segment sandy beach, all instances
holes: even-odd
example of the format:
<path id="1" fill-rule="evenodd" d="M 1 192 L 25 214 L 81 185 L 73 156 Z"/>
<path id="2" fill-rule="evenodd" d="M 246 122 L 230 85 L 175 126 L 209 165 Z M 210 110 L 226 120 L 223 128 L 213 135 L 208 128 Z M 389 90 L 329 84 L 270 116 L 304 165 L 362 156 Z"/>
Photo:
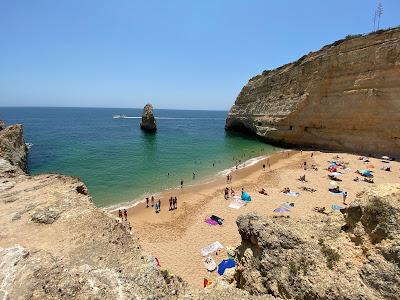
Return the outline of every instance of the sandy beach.
<path id="1" fill-rule="evenodd" d="M 381 183 L 400 183 L 399 172 L 400 162 L 384 163 L 381 159 L 369 158 L 369 162 L 360 161 L 359 156 L 342 153 L 330 153 L 315 151 L 283 151 L 266 157 L 255 164 L 232 172 L 232 184 L 226 184 L 226 176 L 220 176 L 211 182 L 198 184 L 192 186 L 164 191 L 157 195 L 156 200 L 161 199 L 161 212 L 155 213 L 154 207 L 147 208 L 144 202 L 128 209 L 128 220 L 132 226 L 133 234 L 139 238 L 140 243 L 145 250 L 159 259 L 162 268 L 182 277 L 193 287 L 202 287 L 204 278 L 214 279 L 219 275 L 216 271 L 208 272 L 203 264 L 203 257 L 200 250 L 217 240 L 226 247 L 216 255 L 214 252 L 211 256 L 217 264 L 223 259 L 227 258 L 226 246 L 236 247 L 240 241 L 235 221 L 239 215 L 254 212 L 262 216 L 272 216 L 285 215 L 291 218 L 301 218 L 313 216 L 320 217 L 321 215 L 313 210 L 314 206 L 325 207 L 329 213 L 333 204 L 344 206 L 342 194 L 332 194 L 327 189 L 332 187 L 332 180 L 328 178 L 330 161 L 345 162 L 347 169 L 339 168 L 341 182 L 338 182 L 340 189 L 348 193 L 346 202 L 350 203 L 360 191 L 369 186 Z M 224 188 L 231 186 L 239 197 L 242 188 L 251 195 L 252 201 L 238 210 L 229 207 L 233 199 L 224 200 Z M 354 172 L 358 169 L 368 169 L 372 171 L 374 183 L 363 182 L 363 177 Z M 203 221 L 211 215 L 216 215 L 224 219 L 223 225 L 212 226 Z M 294 203 L 294 207 L 285 213 L 272 212 L 286 202 Z M 168 198 L 175 195 L 178 199 L 178 209 L 169 212 Z M 300 193 L 297 197 L 286 195 L 281 192 L 284 187 L 289 187 L 291 191 Z M 268 193 L 268 197 L 257 192 L 264 187 Z M 391 172 L 380 169 L 385 165 L 391 165 Z M 297 179 L 305 174 L 307 182 L 301 182 Z M 301 187 L 314 188 L 315 192 L 304 191 Z M 358 175 L 360 182 L 353 181 Z M 304 171 L 304 162 L 308 164 Z M 261 167 L 266 164 L 266 171 Z M 312 169 L 313 164 L 318 170 Z"/>

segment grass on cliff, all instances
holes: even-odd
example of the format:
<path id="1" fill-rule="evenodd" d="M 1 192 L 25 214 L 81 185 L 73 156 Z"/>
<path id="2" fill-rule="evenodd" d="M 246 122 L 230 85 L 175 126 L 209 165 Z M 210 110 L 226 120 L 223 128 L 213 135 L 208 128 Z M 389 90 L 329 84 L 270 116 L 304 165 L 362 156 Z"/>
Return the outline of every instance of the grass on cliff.
<path id="1" fill-rule="evenodd" d="M 325 257 L 326 259 L 327 266 L 329 269 L 333 269 L 334 265 L 338 262 L 340 258 L 340 254 L 334 249 L 326 245 L 323 239 L 320 239 L 318 244 L 321 246 L 321 251 Z"/>

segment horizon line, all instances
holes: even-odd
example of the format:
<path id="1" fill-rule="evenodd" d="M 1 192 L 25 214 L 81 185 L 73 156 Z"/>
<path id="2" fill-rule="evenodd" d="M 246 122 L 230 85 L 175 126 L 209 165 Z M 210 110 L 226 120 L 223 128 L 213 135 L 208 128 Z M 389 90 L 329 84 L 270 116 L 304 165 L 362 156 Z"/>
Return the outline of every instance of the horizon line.
<path id="1" fill-rule="evenodd" d="M 143 108 L 131 107 L 99 107 L 81 106 L 83 107 L 75 106 L 0 106 L 0 108 L 61 108 L 78 108 L 99 109 L 134 109 L 143 110 Z M 230 110 L 228 109 L 192 109 L 172 108 L 154 108 L 153 106 L 154 110 L 172 110 L 193 111 L 219 111 L 226 112 Z"/>

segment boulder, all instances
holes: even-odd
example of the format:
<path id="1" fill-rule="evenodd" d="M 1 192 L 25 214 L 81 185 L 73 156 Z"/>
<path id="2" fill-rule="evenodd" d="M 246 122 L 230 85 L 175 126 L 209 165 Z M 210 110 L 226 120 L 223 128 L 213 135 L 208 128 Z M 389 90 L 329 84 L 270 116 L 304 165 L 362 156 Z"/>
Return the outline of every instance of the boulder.
<path id="1" fill-rule="evenodd" d="M 150 104 L 146 104 L 143 110 L 141 123 L 140 125 L 141 129 L 147 132 L 154 132 L 157 130 L 156 121 L 154 117 L 153 110 L 153 106 Z"/>

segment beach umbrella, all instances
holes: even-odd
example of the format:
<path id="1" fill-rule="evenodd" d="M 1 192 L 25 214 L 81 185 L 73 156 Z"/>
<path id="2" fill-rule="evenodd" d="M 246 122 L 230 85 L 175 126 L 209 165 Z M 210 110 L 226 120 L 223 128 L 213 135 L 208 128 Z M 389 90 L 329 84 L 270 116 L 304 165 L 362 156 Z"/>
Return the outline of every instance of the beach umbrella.
<path id="1" fill-rule="evenodd" d="M 279 207 L 279 208 L 274 209 L 274 212 L 280 213 L 289 212 L 289 210 L 288 209 L 283 207 Z"/>

